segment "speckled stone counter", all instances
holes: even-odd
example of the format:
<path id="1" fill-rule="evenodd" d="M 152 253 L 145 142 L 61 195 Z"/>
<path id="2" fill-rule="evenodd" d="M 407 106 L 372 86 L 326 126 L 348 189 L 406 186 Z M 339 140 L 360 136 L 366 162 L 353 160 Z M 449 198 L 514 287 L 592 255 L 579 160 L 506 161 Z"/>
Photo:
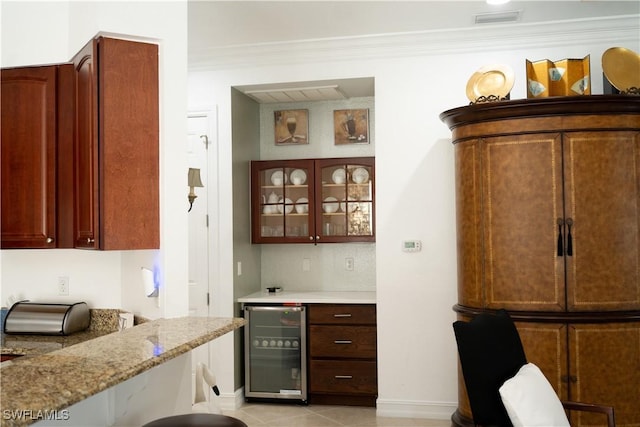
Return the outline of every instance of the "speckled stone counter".
<path id="1" fill-rule="evenodd" d="M 278 304 L 285 303 L 290 303 L 311 304 L 315 303 L 334 304 L 376 304 L 376 292 L 372 291 L 365 292 L 363 291 L 351 291 L 353 292 L 341 291 L 285 291 L 276 293 L 257 292 L 237 299 L 240 303 L 274 303 Z"/>
<path id="2" fill-rule="evenodd" d="M 119 315 L 124 310 L 114 309 L 90 309 L 90 324 L 87 330 L 75 333 L 67 336 L 51 335 L 31 335 L 23 334 L 13 335 L 1 333 L 0 337 L 0 354 L 7 355 L 39 355 L 67 347 L 108 334 L 115 332 L 119 330 Z M 147 322 L 148 319 L 134 315 L 134 324 L 141 324 Z"/>
<path id="3" fill-rule="evenodd" d="M 40 412 L 61 410 L 163 363 L 244 325 L 246 320 L 238 318 L 183 317 L 179 318 L 153 320 L 118 332 L 110 333 L 73 345 L 41 355 L 18 358 L 0 368 L 0 401 L 3 414 L 9 411 L 25 411 L 32 414 Z M 33 423 L 33 419 L 7 419 L 3 416 L 0 422 L 0 426 L 21 426 Z"/>

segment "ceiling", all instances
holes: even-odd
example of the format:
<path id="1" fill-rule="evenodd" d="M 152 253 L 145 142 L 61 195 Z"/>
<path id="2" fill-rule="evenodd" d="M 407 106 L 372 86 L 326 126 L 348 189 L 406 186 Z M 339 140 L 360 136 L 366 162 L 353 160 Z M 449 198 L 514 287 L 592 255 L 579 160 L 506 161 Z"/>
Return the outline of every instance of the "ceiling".
<path id="1" fill-rule="evenodd" d="M 302 0 L 274 1 L 248 1 L 188 0 L 188 54 L 196 56 L 218 48 L 288 42 L 300 40 L 336 39 L 360 36 L 420 32 L 494 25 L 510 25 L 517 31 L 518 26 L 548 21 L 594 18 L 619 15 L 640 14 L 640 0 L 614 1 L 577 0 L 565 1 L 546 0 L 540 1 L 523 1 L 513 0 L 508 4 L 497 6 L 488 5 L 484 0 L 464 1 L 433 1 L 419 0 L 407 1 L 385 0 L 370 1 Z M 288 84 L 235 87 L 259 102 L 286 102 L 300 100 L 324 100 L 374 95 L 374 81 L 370 78 Z M 489 23 L 476 23 L 484 19 Z"/>
<path id="2" fill-rule="evenodd" d="M 512 1 L 506 5 L 494 6 L 488 5 L 484 0 L 464 1 L 428 1 L 424 0 L 404 1 L 333 1 L 329 0 L 313 1 L 298 0 L 280 1 L 244 1 L 188 0 L 188 31 L 190 52 L 209 48 L 238 45 L 359 36 L 363 35 L 426 31 L 443 29 L 462 28 L 493 24 L 476 24 L 476 15 L 510 12 L 518 12 L 516 23 L 511 22 L 501 25 L 516 25 L 547 21 L 592 18 L 640 13 L 640 0 L 614 1 L 577 0 L 567 1 L 544 0 L 540 1 Z"/>

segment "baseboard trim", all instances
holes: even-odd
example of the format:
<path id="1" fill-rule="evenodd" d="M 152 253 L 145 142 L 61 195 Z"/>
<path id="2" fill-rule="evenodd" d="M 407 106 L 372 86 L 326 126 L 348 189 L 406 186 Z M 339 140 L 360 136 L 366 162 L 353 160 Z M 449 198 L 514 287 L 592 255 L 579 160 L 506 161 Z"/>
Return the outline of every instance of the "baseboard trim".
<path id="1" fill-rule="evenodd" d="M 417 401 L 410 401 L 383 399 L 378 398 L 376 404 L 377 408 L 376 412 L 378 416 L 390 417 L 407 418 L 437 419 L 442 420 L 450 419 L 452 415 L 457 409 L 457 402 L 439 402 Z"/>
<path id="2" fill-rule="evenodd" d="M 218 397 L 220 404 L 220 409 L 224 411 L 233 411 L 239 409 L 244 403 L 244 387 L 241 387 L 233 393 L 223 393 Z"/>

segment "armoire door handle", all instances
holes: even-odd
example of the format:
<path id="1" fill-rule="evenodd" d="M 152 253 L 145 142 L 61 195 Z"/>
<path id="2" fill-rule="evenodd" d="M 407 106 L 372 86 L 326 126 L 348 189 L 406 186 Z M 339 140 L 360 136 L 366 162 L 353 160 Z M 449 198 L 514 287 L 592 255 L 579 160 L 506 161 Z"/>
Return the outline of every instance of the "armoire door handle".
<path id="1" fill-rule="evenodd" d="M 559 257 L 563 256 L 564 252 L 563 246 L 562 229 L 564 224 L 564 220 L 562 218 L 558 218 L 557 220 L 558 228 L 557 251 L 557 256 Z"/>
<path id="2" fill-rule="evenodd" d="M 567 256 L 573 256 L 572 239 L 571 228 L 573 224 L 573 222 L 572 218 L 567 218 L 566 223 L 568 228 L 567 241 Z"/>

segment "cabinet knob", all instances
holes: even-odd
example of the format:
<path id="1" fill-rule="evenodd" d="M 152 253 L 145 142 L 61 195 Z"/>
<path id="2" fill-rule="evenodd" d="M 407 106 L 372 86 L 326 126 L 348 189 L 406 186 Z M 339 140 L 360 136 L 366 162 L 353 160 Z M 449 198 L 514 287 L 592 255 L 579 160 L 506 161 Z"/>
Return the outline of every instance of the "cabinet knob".
<path id="1" fill-rule="evenodd" d="M 314 237 L 313 236 L 309 236 L 309 240 L 312 241 L 314 240 Z"/>
<path id="2" fill-rule="evenodd" d="M 95 239 L 91 238 L 87 238 L 87 243 L 89 243 L 90 244 L 95 242 Z"/>
<path id="3" fill-rule="evenodd" d="M 55 240 L 53 238 L 49 237 L 46 238 L 46 243 L 51 243 Z"/>
<path id="4" fill-rule="evenodd" d="M 320 240 L 320 236 L 318 235 L 314 238 L 316 238 L 316 240 Z"/>

